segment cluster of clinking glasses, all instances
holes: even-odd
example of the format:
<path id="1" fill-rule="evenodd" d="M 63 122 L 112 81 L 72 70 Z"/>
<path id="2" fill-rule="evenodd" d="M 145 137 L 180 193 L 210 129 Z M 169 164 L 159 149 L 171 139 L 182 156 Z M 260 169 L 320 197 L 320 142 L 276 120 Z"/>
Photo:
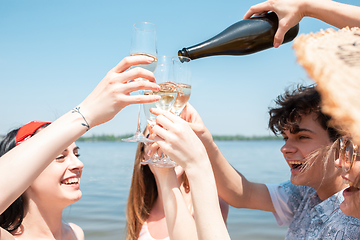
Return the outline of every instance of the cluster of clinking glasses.
<path id="1" fill-rule="evenodd" d="M 180 115 L 190 96 L 191 92 L 191 81 L 190 58 L 179 56 L 174 56 L 158 55 L 157 50 L 156 25 L 148 22 L 140 22 L 135 24 L 134 23 L 133 31 L 130 54 L 131 56 L 140 55 L 147 56 L 153 58 L 154 60 L 151 64 L 145 65 L 138 65 L 132 67 L 141 67 L 153 72 L 157 83 L 160 87 L 160 90 L 156 92 L 148 91 L 141 91 L 138 93 L 147 95 L 152 94 L 161 96 L 160 100 L 154 103 L 148 103 L 142 104 L 147 121 L 151 128 L 156 124 L 156 116 L 150 112 L 150 108 L 157 108 L 174 113 L 176 115 Z M 160 157 L 156 151 L 148 160 L 141 162 L 141 164 L 150 164 L 162 167 L 173 167 L 177 164 L 171 160 L 167 155 L 162 153 Z M 131 142 L 141 142 L 144 144 L 150 144 L 154 143 L 154 140 L 149 139 L 142 134 L 141 121 L 141 105 L 139 105 L 137 130 L 134 136 L 121 140 Z M 145 79 L 136 79 L 141 80 Z"/>

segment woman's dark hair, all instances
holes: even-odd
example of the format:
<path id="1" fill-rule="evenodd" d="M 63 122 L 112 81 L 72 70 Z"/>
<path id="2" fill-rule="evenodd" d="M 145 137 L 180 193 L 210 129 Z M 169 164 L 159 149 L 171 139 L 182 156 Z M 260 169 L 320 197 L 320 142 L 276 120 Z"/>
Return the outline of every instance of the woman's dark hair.
<path id="1" fill-rule="evenodd" d="M 323 129 L 327 131 L 329 137 L 332 141 L 336 141 L 336 139 L 342 135 L 335 128 L 330 126 L 331 116 L 324 114 L 321 110 L 321 97 L 318 91 L 316 90 L 315 85 L 305 86 L 300 85 L 294 90 L 287 90 L 284 94 L 279 96 L 275 101 L 277 107 L 269 109 L 269 113 L 270 117 L 269 123 L 269 127 L 276 135 L 280 134 L 286 130 L 288 130 L 292 133 L 296 133 L 299 129 L 299 124 L 302 117 L 313 113 L 317 115 L 317 120 L 323 128 Z"/>
<path id="2" fill-rule="evenodd" d="M 0 216 L 0 227 L 10 232 L 15 231 L 21 224 L 23 220 L 24 216 L 24 204 L 23 197 L 22 195 L 16 199 Z M 1 141 L 0 144 L 0 158 L 5 154 L 16 146 L 16 135 L 20 128 L 19 128 L 9 132 Z M 38 132 L 39 130 L 44 128 L 50 124 L 51 123 L 47 123 L 40 127 L 32 136 Z"/>
<path id="3" fill-rule="evenodd" d="M 10 232 L 11 232 L 17 229 L 21 224 L 24 216 L 23 199 L 22 195 L 14 201 L 0 216 L 0 226 L 4 229 Z M 0 157 L 1 157 L 6 153 L 16 146 L 16 135 L 19 129 L 15 129 L 10 132 L 1 140 L 0 145 Z"/>

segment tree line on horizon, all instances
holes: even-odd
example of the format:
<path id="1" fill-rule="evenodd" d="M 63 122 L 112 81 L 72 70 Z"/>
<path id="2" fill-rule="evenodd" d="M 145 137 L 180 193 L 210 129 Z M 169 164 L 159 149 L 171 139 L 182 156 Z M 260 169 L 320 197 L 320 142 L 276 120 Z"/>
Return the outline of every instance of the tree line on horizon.
<path id="1" fill-rule="evenodd" d="M 284 139 L 280 136 L 253 136 L 233 135 L 213 135 L 213 139 L 216 141 L 242 141 L 263 140 L 281 140 Z M 120 141 L 125 138 L 131 137 L 131 134 L 116 136 L 115 136 L 111 134 L 107 135 L 103 135 L 83 136 L 78 139 L 77 141 L 86 142 L 99 142 L 110 141 L 108 142 Z"/>
<path id="2" fill-rule="evenodd" d="M 213 135 L 213 139 L 216 141 L 242 141 L 263 140 L 281 140 L 284 139 L 280 136 L 253 136 L 233 135 Z M 133 136 L 129 134 L 125 135 L 115 136 L 111 134 L 107 135 L 103 135 L 83 136 L 78 139 L 77 141 L 84 142 L 107 142 L 105 141 L 112 142 L 121 141 L 121 139 L 127 138 Z M 4 135 L 0 135 L 0 141 L 5 137 Z"/>

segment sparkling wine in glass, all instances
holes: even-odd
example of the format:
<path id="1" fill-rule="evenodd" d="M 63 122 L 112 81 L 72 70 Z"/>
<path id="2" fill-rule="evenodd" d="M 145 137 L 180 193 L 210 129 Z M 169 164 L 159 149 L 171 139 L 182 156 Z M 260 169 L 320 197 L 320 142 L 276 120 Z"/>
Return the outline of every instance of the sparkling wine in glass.
<path id="1" fill-rule="evenodd" d="M 132 66 L 132 68 L 137 67 L 141 67 L 150 71 L 154 72 L 156 68 L 157 64 L 157 48 L 156 29 L 156 25 L 152 23 L 146 22 L 141 22 L 134 24 L 133 29 L 132 41 L 131 42 L 130 56 L 135 56 L 139 55 L 151 57 L 155 60 L 151 64 L 147 64 Z M 143 135 L 141 125 L 141 104 L 139 104 L 138 116 L 137 129 L 135 135 L 129 138 L 123 139 L 123 141 L 134 142 L 153 142 L 152 140 L 148 139 Z M 140 81 L 143 79 L 138 79 L 136 80 Z M 141 94 L 141 91 L 138 92 Z"/>
<path id="2" fill-rule="evenodd" d="M 191 76 L 190 59 L 186 57 L 180 56 L 176 57 L 173 57 L 173 76 L 174 80 L 177 84 L 177 91 L 178 93 L 175 101 L 171 109 L 171 113 L 172 112 L 176 115 L 180 115 L 180 114 L 188 101 L 190 97 L 191 93 Z"/>
<path id="3" fill-rule="evenodd" d="M 158 57 L 158 65 L 156 70 L 154 74 L 156 81 L 160 88 L 158 91 L 153 91 L 153 94 L 159 95 L 161 97 L 159 101 L 155 102 L 156 107 L 166 111 L 170 111 L 174 103 L 177 96 L 177 84 L 173 81 L 175 81 L 173 71 L 173 58 L 169 56 L 162 55 Z M 160 159 L 155 162 L 151 162 L 151 164 L 154 164 L 159 167 L 173 167 L 177 164 L 171 160 L 167 155 L 163 153 Z"/>
<path id="4" fill-rule="evenodd" d="M 161 97 L 159 101 L 155 102 L 156 107 L 166 111 L 170 111 L 170 110 L 173 106 L 177 97 L 177 84 L 173 82 L 164 82 L 158 84 L 160 88 L 158 91 L 155 91 L 152 93 Z"/>
<path id="5" fill-rule="evenodd" d="M 158 65 L 156 70 L 154 73 L 156 81 L 160 88 L 160 90 L 158 91 L 153 91 L 153 94 L 159 95 L 162 98 L 157 102 L 155 102 L 156 106 L 161 109 L 166 111 L 170 110 L 175 100 L 177 95 L 176 88 L 176 83 L 174 82 L 173 73 L 173 61 L 172 57 L 164 55 L 160 55 L 158 58 Z"/>
<path id="6" fill-rule="evenodd" d="M 151 108 L 159 108 L 166 111 L 169 111 L 173 105 L 177 96 L 177 84 L 171 81 L 172 73 L 172 61 L 170 57 L 164 56 L 160 56 L 161 62 L 157 70 L 156 70 L 155 77 L 160 88 L 159 91 L 145 91 L 143 95 L 149 95 L 151 94 L 158 95 L 161 97 L 159 101 L 150 103 L 144 103 L 143 106 L 144 112 L 147 119 L 148 123 L 152 126 L 156 124 L 156 115 L 152 114 L 150 111 Z M 169 167 L 175 166 L 175 163 L 168 158 L 164 153 L 160 159 L 157 153 L 154 153 L 148 160 L 141 162 L 142 165 L 151 164 L 156 164 L 156 166 Z"/>

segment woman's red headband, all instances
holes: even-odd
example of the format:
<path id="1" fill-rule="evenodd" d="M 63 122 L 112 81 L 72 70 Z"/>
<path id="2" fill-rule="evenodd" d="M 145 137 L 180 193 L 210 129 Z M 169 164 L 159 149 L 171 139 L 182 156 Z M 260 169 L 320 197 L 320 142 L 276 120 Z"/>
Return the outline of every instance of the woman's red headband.
<path id="1" fill-rule="evenodd" d="M 49 122 L 36 121 L 32 121 L 22 126 L 18 131 L 16 137 L 16 145 L 18 145 L 22 143 L 24 141 L 28 139 L 41 127 L 46 124 L 51 123 Z"/>

